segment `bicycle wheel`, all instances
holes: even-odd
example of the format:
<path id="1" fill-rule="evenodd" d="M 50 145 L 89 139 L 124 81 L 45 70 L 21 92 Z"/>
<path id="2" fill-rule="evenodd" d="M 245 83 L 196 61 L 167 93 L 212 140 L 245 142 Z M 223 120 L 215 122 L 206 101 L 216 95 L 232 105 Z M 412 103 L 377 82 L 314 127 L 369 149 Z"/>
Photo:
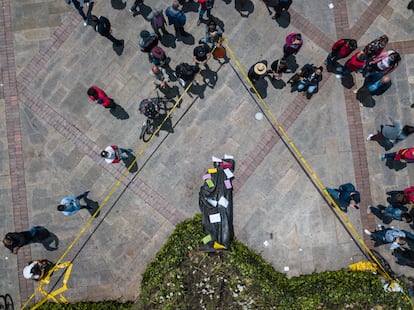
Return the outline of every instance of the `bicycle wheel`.
<path id="1" fill-rule="evenodd" d="M 155 130 L 152 123 L 147 123 L 147 125 L 144 132 L 142 136 L 142 138 L 145 143 L 149 141 Z"/>
<path id="2" fill-rule="evenodd" d="M 6 308 L 4 309 L 9 310 L 14 310 L 14 304 L 12 299 L 10 295 L 8 294 L 6 294 L 5 297 L 5 304 Z"/>
<path id="3" fill-rule="evenodd" d="M 0 296 L 0 309 L 7 309 L 6 307 L 6 303 L 5 296 L 1 295 Z"/>

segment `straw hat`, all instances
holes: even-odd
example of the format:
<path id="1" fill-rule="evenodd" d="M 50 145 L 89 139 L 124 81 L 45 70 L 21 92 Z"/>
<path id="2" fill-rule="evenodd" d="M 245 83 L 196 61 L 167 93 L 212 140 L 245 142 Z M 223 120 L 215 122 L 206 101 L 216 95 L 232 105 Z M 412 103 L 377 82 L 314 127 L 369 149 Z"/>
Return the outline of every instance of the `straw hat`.
<path id="1" fill-rule="evenodd" d="M 263 63 L 257 63 L 254 67 L 254 72 L 259 75 L 262 75 L 266 73 L 267 72 L 267 68 L 265 64 Z"/>

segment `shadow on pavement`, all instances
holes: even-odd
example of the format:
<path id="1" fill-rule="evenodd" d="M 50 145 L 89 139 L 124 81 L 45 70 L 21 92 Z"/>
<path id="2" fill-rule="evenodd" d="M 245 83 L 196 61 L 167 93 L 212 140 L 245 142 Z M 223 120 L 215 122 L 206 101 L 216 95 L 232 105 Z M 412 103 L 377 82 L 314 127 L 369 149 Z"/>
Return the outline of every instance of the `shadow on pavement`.
<path id="1" fill-rule="evenodd" d="M 121 10 L 125 8 L 127 4 L 126 1 L 124 4 L 123 0 L 111 0 L 111 4 L 113 9 Z"/>
<path id="2" fill-rule="evenodd" d="M 49 231 L 49 237 L 46 238 L 38 242 L 42 243 L 42 244 L 46 250 L 50 251 L 54 251 L 58 249 L 59 241 L 58 237 L 54 234 Z"/>
<path id="3" fill-rule="evenodd" d="M 290 25 L 291 17 L 290 13 L 287 11 L 282 11 L 280 16 L 277 18 L 276 19 L 277 24 L 278 22 L 279 27 L 283 28 L 287 28 Z"/>
<path id="4" fill-rule="evenodd" d="M 138 171 L 138 166 L 137 162 L 135 162 L 136 157 L 133 154 L 129 153 L 128 154 L 128 158 L 124 160 L 123 161 L 126 167 L 126 168 L 130 167 L 133 162 L 134 162 L 134 163 L 130 169 L 129 170 L 130 173 L 134 173 Z"/>
<path id="5" fill-rule="evenodd" d="M 91 216 L 98 210 L 99 206 L 98 202 L 90 199 L 89 198 L 85 198 L 84 200 L 86 203 L 86 208 L 88 212 L 89 212 Z M 98 217 L 100 213 L 99 213 L 95 216 Z"/>
<path id="6" fill-rule="evenodd" d="M 386 166 L 390 169 L 397 171 L 401 170 L 407 167 L 407 164 L 399 161 L 394 160 L 391 158 L 387 158 L 386 162 Z"/>
<path id="7" fill-rule="evenodd" d="M 248 18 L 250 14 L 252 14 L 254 11 L 254 5 L 252 1 L 248 0 L 235 0 L 235 3 L 234 1 L 236 11 L 238 11 L 241 16 L 241 17 Z"/>
<path id="8" fill-rule="evenodd" d="M 129 114 L 127 113 L 123 107 L 118 104 L 116 104 L 115 108 L 111 109 L 110 108 L 110 113 L 115 117 L 118 119 L 124 120 L 129 118 Z"/>

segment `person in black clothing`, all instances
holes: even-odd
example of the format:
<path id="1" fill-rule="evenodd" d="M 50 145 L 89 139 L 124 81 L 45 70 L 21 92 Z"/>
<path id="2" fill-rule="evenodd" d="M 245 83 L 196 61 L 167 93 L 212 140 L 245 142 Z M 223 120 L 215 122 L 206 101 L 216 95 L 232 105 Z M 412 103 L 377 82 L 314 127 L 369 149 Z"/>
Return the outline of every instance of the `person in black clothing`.
<path id="1" fill-rule="evenodd" d="M 208 61 L 211 57 L 211 50 L 209 46 L 207 44 L 203 43 L 194 48 L 193 53 L 193 59 L 195 63 L 196 66 L 204 65 L 207 69 L 208 68 L 207 63 Z"/>
<path id="2" fill-rule="evenodd" d="M 270 77 L 275 78 L 273 79 L 280 80 L 281 78 L 283 73 L 291 73 L 292 71 L 288 66 L 288 65 L 285 59 L 283 58 L 279 60 L 275 60 L 271 65 L 271 68 Z"/>
<path id="3" fill-rule="evenodd" d="M 116 46 L 123 46 L 124 42 L 123 40 L 119 40 L 112 36 L 111 31 L 112 33 L 110 21 L 105 17 L 103 16 L 98 17 L 92 14 L 89 18 L 89 25 L 91 25 L 94 29 L 97 32 L 101 35 L 109 39 Z"/>
<path id="4" fill-rule="evenodd" d="M 50 232 L 42 226 L 34 226 L 29 229 L 29 231 L 17 232 L 11 232 L 7 233 L 3 239 L 3 243 L 12 253 L 17 254 L 18 250 L 25 245 L 27 245 L 36 242 L 40 242 L 45 239 L 46 239 L 50 236 Z"/>
<path id="5" fill-rule="evenodd" d="M 262 60 L 258 62 L 251 66 L 248 72 L 248 77 L 253 84 L 254 84 L 260 79 L 265 77 L 268 72 L 267 67 L 267 62 L 266 60 Z"/>
<path id="6" fill-rule="evenodd" d="M 299 77 L 299 82 L 297 88 L 299 92 L 303 91 L 307 98 L 310 99 L 314 93 L 318 91 L 318 85 L 322 78 L 322 74 L 323 68 L 322 66 L 318 67 L 308 64 L 307 64 L 302 68 L 297 73 Z"/>

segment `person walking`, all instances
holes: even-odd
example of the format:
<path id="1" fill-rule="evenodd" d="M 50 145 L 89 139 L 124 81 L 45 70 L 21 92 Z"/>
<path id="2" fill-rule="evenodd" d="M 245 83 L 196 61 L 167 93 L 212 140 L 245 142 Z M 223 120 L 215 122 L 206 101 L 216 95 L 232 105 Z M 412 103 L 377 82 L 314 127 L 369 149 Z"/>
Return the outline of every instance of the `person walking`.
<path id="1" fill-rule="evenodd" d="M 376 243 L 383 244 L 391 243 L 390 249 L 393 250 L 400 247 L 400 246 L 405 244 L 407 239 L 414 241 L 414 234 L 407 231 L 393 228 L 384 228 L 386 229 L 376 230 L 372 232 L 366 229 L 365 228 L 364 233 L 371 237 Z"/>
<path id="2" fill-rule="evenodd" d="M 128 154 L 132 153 L 133 151 L 132 149 L 128 149 L 120 148 L 119 147 L 115 145 L 110 145 L 112 146 L 108 146 L 102 151 L 101 152 L 101 157 L 103 157 L 107 163 L 118 163 L 122 160 L 124 160 L 128 159 Z"/>
<path id="3" fill-rule="evenodd" d="M 83 6 L 86 4 L 89 8 L 91 4 L 90 4 L 89 0 L 65 0 L 68 5 L 72 5 L 73 7 L 77 9 L 78 12 L 83 19 L 84 20 L 83 25 L 86 27 L 88 24 L 88 15 L 90 14 L 85 14 L 83 10 Z M 90 13 L 90 10 L 88 10 L 88 13 Z"/>
<path id="4" fill-rule="evenodd" d="M 91 25 L 95 31 L 99 33 L 101 36 L 105 37 L 111 41 L 114 45 L 115 46 L 123 46 L 124 44 L 124 40 L 119 40 L 112 36 L 112 32 L 111 25 L 110 21 L 105 17 L 103 16 L 99 16 L 99 19 L 96 15 L 91 15 L 89 19 L 89 25 Z"/>
<path id="5" fill-rule="evenodd" d="M 158 38 L 162 38 L 162 35 L 169 34 L 169 33 L 166 29 L 166 21 L 164 17 L 163 10 L 161 9 L 153 9 L 151 13 L 147 17 L 150 21 L 152 27 Z"/>
<path id="6" fill-rule="evenodd" d="M 385 140 L 391 147 L 396 143 L 405 139 L 414 132 L 414 126 L 404 125 L 404 126 L 399 122 L 395 120 L 391 117 L 389 117 L 390 121 L 391 121 L 392 125 L 381 125 L 379 129 L 376 134 L 369 134 L 366 141 L 381 141 Z"/>
<path id="7" fill-rule="evenodd" d="M 354 185 L 350 183 L 347 183 L 340 185 L 338 189 L 331 188 L 327 187 L 326 189 L 327 191 L 337 203 L 341 209 L 342 211 L 346 212 L 348 207 L 351 206 L 357 209 L 359 209 L 360 198 L 360 194 L 356 189 Z"/>
<path id="8" fill-rule="evenodd" d="M 331 49 L 331 51 L 328 55 L 325 61 L 325 65 L 329 66 L 330 64 L 334 64 L 340 59 L 342 59 L 348 57 L 357 47 L 357 41 L 353 39 L 341 39 L 334 43 L 334 44 Z"/>
<path id="9" fill-rule="evenodd" d="M 113 99 L 107 96 L 105 92 L 103 90 L 96 86 L 91 86 L 87 91 L 87 93 L 89 97 L 94 103 L 99 104 L 106 108 L 113 109 L 117 106 L 116 105 Z"/>
<path id="10" fill-rule="evenodd" d="M 18 250 L 23 246 L 37 242 L 40 242 L 50 237 L 50 233 L 47 229 L 42 226 L 32 226 L 28 231 L 18 232 L 10 232 L 6 234 L 2 241 L 5 247 L 9 249 L 13 254 L 17 254 Z"/>
<path id="11" fill-rule="evenodd" d="M 62 212 L 65 216 L 70 216 L 76 214 L 79 210 L 84 208 L 88 210 L 88 206 L 81 206 L 80 201 L 82 199 L 86 202 L 85 200 L 87 197 L 90 191 L 87 191 L 82 194 L 75 197 L 76 196 L 69 196 L 65 197 L 61 200 L 59 205 L 57 206 L 57 210 Z"/>
<path id="12" fill-rule="evenodd" d="M 172 5 L 166 9 L 166 17 L 167 15 L 169 25 L 173 25 L 176 33 L 177 40 L 180 40 L 182 36 L 186 37 L 191 35 L 184 30 L 184 26 L 186 22 L 186 17 L 184 13 L 179 7 L 179 1 L 175 0 Z"/>
<path id="13" fill-rule="evenodd" d="M 391 158 L 396 161 L 399 161 L 403 163 L 413 163 L 414 161 L 414 147 L 410 148 L 408 148 L 402 149 L 396 152 L 386 153 L 380 157 L 383 162 L 386 159 Z"/>
<path id="14" fill-rule="evenodd" d="M 403 221 L 403 222 L 407 223 L 411 223 L 412 219 L 411 215 L 407 212 L 399 208 L 392 205 L 388 205 L 386 208 L 382 206 L 377 207 L 369 206 L 368 205 L 367 213 L 370 214 L 371 212 L 381 220 L 385 223 L 388 224 L 393 220 Z"/>
<path id="15" fill-rule="evenodd" d="M 197 1 L 200 5 L 199 18 L 198 17 L 197 26 L 199 26 L 200 25 L 203 19 L 204 14 L 207 12 L 207 17 L 210 21 L 211 17 L 211 11 L 213 7 L 214 3 L 214 0 L 199 0 Z"/>
<path id="16" fill-rule="evenodd" d="M 47 275 L 49 271 L 55 264 L 50 261 L 46 259 L 41 260 L 31 261 L 30 261 L 27 266 L 24 267 L 23 271 L 23 275 L 25 279 L 31 279 L 37 281 L 44 279 Z"/>
<path id="17" fill-rule="evenodd" d="M 299 51 L 303 44 L 303 42 L 302 37 L 300 33 L 292 33 L 288 35 L 287 36 L 285 40 L 285 44 L 283 48 L 284 54 L 283 58 L 286 58 L 291 55 L 296 55 Z"/>

